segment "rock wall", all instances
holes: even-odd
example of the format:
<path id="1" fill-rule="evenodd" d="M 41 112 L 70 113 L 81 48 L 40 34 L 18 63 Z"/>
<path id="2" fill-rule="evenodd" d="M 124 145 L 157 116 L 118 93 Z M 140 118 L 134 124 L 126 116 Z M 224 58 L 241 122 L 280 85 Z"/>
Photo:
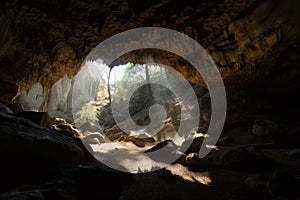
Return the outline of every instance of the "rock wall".
<path id="1" fill-rule="evenodd" d="M 37 83 L 33 85 L 28 92 L 23 92 L 16 98 L 16 102 L 21 104 L 25 110 L 34 111 L 39 111 L 44 101 L 44 90 L 41 84 Z"/>
<path id="2" fill-rule="evenodd" d="M 73 112 L 76 113 L 86 102 L 94 101 L 97 93 L 97 89 L 99 84 L 99 81 L 95 75 L 90 69 L 88 65 L 85 65 L 78 73 L 77 75 L 71 78 L 65 76 L 55 83 L 52 87 L 49 94 L 49 99 L 47 109 L 47 111 L 51 117 L 58 117 L 66 119 L 69 121 L 73 121 Z M 77 97 L 73 99 L 73 93 Z"/>
<path id="3" fill-rule="evenodd" d="M 84 58 L 97 44 L 116 33 L 136 27 L 153 26 L 165 27 L 185 33 L 199 42 L 211 55 L 218 66 L 226 84 L 246 87 L 253 84 L 275 90 L 299 86 L 299 47 L 300 29 L 298 25 L 300 3 L 296 0 L 256 0 L 252 1 L 232 0 L 195 1 L 161 0 L 150 1 L 146 3 L 138 1 L 124 0 L 111 1 L 107 0 L 96 1 L 70 0 L 57 1 L 43 0 L 28 1 L 18 0 L 12 2 L 5 0 L 0 3 L 0 28 L 1 32 L 0 43 L 0 75 L 1 85 L 6 85 L 2 89 L 1 101 L 9 101 L 13 96 L 29 89 L 34 83 L 39 82 L 46 91 L 56 82 L 65 75 L 71 76 L 76 74 Z M 193 83 L 204 85 L 202 78 L 197 74 L 193 68 L 176 57 L 158 53 L 149 56 L 156 57 L 157 61 L 174 67 Z M 141 63 L 143 58 L 135 56 L 128 56 Z"/>
<path id="4" fill-rule="evenodd" d="M 72 104 L 71 99 L 70 97 L 69 99 L 69 95 L 72 85 L 72 78 L 67 77 L 69 76 L 65 76 L 58 81 L 52 86 L 49 94 L 49 98 L 48 102 L 47 111 L 49 114 L 49 115 L 57 117 L 61 117 L 63 116 L 59 116 L 58 112 L 63 113 L 65 113 L 69 111 L 71 111 L 67 109 L 71 106 L 67 106 L 71 104 Z"/>

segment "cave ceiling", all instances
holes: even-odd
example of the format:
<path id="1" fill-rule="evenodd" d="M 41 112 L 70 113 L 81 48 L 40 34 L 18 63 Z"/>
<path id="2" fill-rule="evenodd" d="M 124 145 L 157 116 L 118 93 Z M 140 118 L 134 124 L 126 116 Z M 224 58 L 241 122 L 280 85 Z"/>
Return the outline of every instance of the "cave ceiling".
<path id="1" fill-rule="evenodd" d="M 72 76 L 77 73 L 83 61 L 90 51 L 107 38 L 123 31 L 139 27 L 164 27 L 184 33 L 199 42 L 209 53 L 215 62 L 223 78 L 225 85 L 233 85 L 241 87 L 252 85 L 263 86 L 272 90 L 280 90 L 292 87 L 299 86 L 299 78 L 300 30 L 298 19 L 300 19 L 300 5 L 298 0 L 255 0 L 251 1 L 233 0 L 194 1 L 162 0 L 145 1 L 125 0 L 101 0 L 97 1 L 87 0 L 36 0 L 32 1 L 22 0 L 0 2 L 0 27 L 1 31 L 0 44 L 0 63 L 1 101 L 8 101 L 17 94 L 27 90 L 35 83 L 39 82 L 45 89 L 49 89 L 53 84 L 65 75 Z M 127 54 L 118 59 L 115 64 L 127 62 L 141 63 L 146 62 L 149 57 L 156 62 L 171 66 L 183 74 L 190 82 L 200 85 L 205 85 L 201 77 L 187 61 L 171 53 L 151 50 L 144 50 Z"/>

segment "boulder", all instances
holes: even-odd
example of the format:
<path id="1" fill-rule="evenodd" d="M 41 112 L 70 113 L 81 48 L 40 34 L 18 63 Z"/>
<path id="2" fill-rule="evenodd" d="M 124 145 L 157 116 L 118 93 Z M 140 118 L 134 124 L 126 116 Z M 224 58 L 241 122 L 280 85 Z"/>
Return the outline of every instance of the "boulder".
<path id="1" fill-rule="evenodd" d="M 77 141 L 70 137 L 65 136 L 53 130 L 42 127 L 23 118 L 8 114 L 0 113 L 0 155 L 1 159 L 0 176 L 1 185 L 6 185 L 0 189 L 6 189 L 24 182 L 35 182 L 38 178 L 45 177 L 54 172 L 55 168 L 67 165 L 79 164 L 85 162 L 85 150 L 79 147 L 79 145 Z"/>
<path id="2" fill-rule="evenodd" d="M 255 120 L 253 123 L 253 129 L 252 131 L 254 135 L 259 136 L 268 136 L 273 137 L 278 134 L 279 130 L 279 125 L 276 123 L 270 120 Z"/>
<path id="3" fill-rule="evenodd" d="M 250 174 L 244 181 L 245 183 L 251 191 L 256 192 L 263 193 L 267 193 L 267 183 L 270 177 L 262 175 L 254 174 Z"/>
<path id="4" fill-rule="evenodd" d="M 102 134 L 96 133 L 89 133 L 83 137 L 82 140 L 90 144 L 97 144 L 104 143 L 105 141 L 104 136 L 100 135 Z"/>
<path id="5" fill-rule="evenodd" d="M 292 175 L 286 171 L 282 170 L 279 170 L 274 172 L 272 178 L 268 181 L 267 186 L 268 189 L 270 193 L 273 197 L 289 199 L 299 199 L 300 197 L 300 192 L 299 194 L 300 186 L 300 182 Z"/>
<path id="6" fill-rule="evenodd" d="M 100 130 L 100 127 L 95 124 L 91 122 L 87 122 L 89 121 L 86 122 L 82 125 L 80 126 L 79 130 L 83 132 L 87 131 L 92 132 L 96 132 Z"/>
<path id="7" fill-rule="evenodd" d="M 51 119 L 47 112 L 42 112 L 28 111 L 25 111 L 18 113 L 17 116 L 27 119 L 35 123 L 45 127 L 50 128 L 51 126 Z"/>
<path id="8" fill-rule="evenodd" d="M 108 138 L 109 140 L 113 141 L 119 138 L 123 133 L 121 129 L 116 125 L 106 131 L 105 134 Z"/>
<path id="9" fill-rule="evenodd" d="M 110 141 L 114 141 L 119 140 L 123 135 L 124 137 L 124 133 L 120 132 L 116 133 L 110 134 L 106 134 L 106 136 Z"/>
<path id="10" fill-rule="evenodd" d="M 58 132 L 65 135 L 73 137 L 79 137 L 80 135 L 79 131 L 76 129 L 70 124 L 66 122 L 61 123 L 56 125 L 52 125 L 52 128 Z"/>
<path id="11" fill-rule="evenodd" d="M 260 170 L 269 169 L 275 166 L 275 162 L 263 154 L 263 152 L 253 146 L 249 145 L 240 145 L 242 146 L 238 146 L 230 148 L 224 151 L 220 157 L 221 161 L 221 164 L 225 167 L 234 170 L 245 171 Z"/>
<path id="12" fill-rule="evenodd" d="M 138 138 L 131 136 L 129 136 L 131 142 L 137 146 L 140 147 L 145 147 L 146 143 L 146 141 L 144 139 Z"/>

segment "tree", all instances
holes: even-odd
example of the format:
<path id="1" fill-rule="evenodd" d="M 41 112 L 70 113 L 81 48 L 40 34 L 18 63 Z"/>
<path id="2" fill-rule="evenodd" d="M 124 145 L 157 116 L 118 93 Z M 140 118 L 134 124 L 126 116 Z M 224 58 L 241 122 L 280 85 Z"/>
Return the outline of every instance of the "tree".
<path id="1" fill-rule="evenodd" d="M 150 83 L 150 79 L 148 66 L 146 63 L 145 67 L 146 81 L 146 82 L 148 90 L 149 104 L 150 107 L 153 103 L 153 97 Z"/>
<path id="2" fill-rule="evenodd" d="M 96 122 L 98 121 L 98 117 L 99 113 L 96 106 L 91 104 L 87 104 L 82 107 L 81 106 L 80 112 L 79 110 L 76 114 L 76 117 L 75 122 L 81 125 L 85 122 Z"/>
<path id="3" fill-rule="evenodd" d="M 111 72 L 113 68 L 114 67 L 109 67 L 110 69 L 109 68 L 108 79 L 108 88 L 109 102 L 111 105 L 111 95 L 110 84 L 110 80 Z"/>

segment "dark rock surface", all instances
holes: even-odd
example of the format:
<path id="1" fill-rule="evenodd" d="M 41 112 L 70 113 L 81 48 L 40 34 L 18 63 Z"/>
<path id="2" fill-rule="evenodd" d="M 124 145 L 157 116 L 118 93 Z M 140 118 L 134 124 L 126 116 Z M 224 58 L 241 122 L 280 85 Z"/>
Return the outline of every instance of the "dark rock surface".
<path id="1" fill-rule="evenodd" d="M 250 174 L 246 180 L 245 178 L 245 183 L 251 191 L 256 192 L 262 193 L 266 193 L 267 191 L 267 183 L 270 178 L 270 177 L 262 175 L 252 174 L 251 175 Z"/>
<path id="2" fill-rule="evenodd" d="M 13 111 L 8 107 L 4 104 L 0 102 L 0 112 L 3 113 L 13 113 Z"/>
<path id="3" fill-rule="evenodd" d="M 80 140 L 43 127 L 23 118 L 15 116 L 10 114 L 0 113 L 0 139 L 1 143 L 0 148 L 1 164 L 0 171 L 1 192 L 0 199 L 100 199 L 118 199 L 122 191 L 121 175 L 94 161 L 89 154 Z"/>
<path id="4" fill-rule="evenodd" d="M 263 194 L 252 192 L 247 189 L 239 187 L 237 187 L 233 189 L 231 193 L 227 199 L 230 200 L 250 200 L 254 199 L 263 200 L 272 199 L 268 196 Z"/>
<path id="5" fill-rule="evenodd" d="M 0 173 L 2 185 L 5 185 L 1 189 L 8 188 L 28 180 L 36 181 L 42 177 L 46 177 L 50 174 L 55 172 L 55 168 L 75 164 L 85 163 L 85 152 L 73 138 L 62 135 L 52 130 L 40 126 L 25 119 L 11 115 L 0 113 L 0 156 L 2 160 L 1 165 L 1 173 Z"/>
<path id="6" fill-rule="evenodd" d="M 268 136 L 273 137 L 279 134 L 278 132 L 280 131 L 279 129 L 279 125 L 272 121 L 268 120 L 255 120 L 253 124 L 253 134 L 257 136 Z"/>
<path id="7" fill-rule="evenodd" d="M 275 171 L 271 179 L 268 181 L 267 186 L 269 190 L 273 197 L 283 198 L 290 199 L 299 199 L 300 197 L 299 191 L 300 189 L 300 181 L 292 175 L 286 171 L 282 170 L 277 170 L 279 171 Z"/>
<path id="8" fill-rule="evenodd" d="M 221 156 L 222 164 L 230 169 L 239 170 L 243 171 L 246 170 L 263 170 L 272 168 L 275 164 L 276 163 L 262 153 L 263 152 L 256 148 L 252 146 L 236 146 L 238 147 L 233 147 L 225 151 Z"/>
<path id="9" fill-rule="evenodd" d="M 60 178 L 62 179 L 55 179 L 41 185 L 34 186 L 30 186 L 28 185 L 19 187 L 9 192 L 0 195 L 0 199 L 14 200 L 21 199 L 31 200 L 32 199 L 39 199 L 43 200 L 48 199 L 78 199 L 78 192 L 79 188 L 77 184 L 73 180 L 64 178 Z"/>
<path id="10" fill-rule="evenodd" d="M 117 173 L 112 171 L 108 171 L 96 166 L 83 166 L 85 167 L 80 167 L 68 170 L 62 174 L 63 176 L 72 180 L 76 181 L 80 189 L 80 199 L 117 199 L 121 196 L 122 190 L 121 176 Z"/>

